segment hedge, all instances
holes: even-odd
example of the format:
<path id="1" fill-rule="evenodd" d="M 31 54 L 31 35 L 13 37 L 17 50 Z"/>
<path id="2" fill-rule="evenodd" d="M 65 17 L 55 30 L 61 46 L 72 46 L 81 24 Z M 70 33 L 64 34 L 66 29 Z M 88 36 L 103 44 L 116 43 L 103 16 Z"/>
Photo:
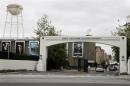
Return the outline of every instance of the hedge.
<path id="1" fill-rule="evenodd" d="M 29 60 L 38 61 L 39 60 L 39 56 L 33 55 L 22 54 L 22 55 L 14 53 L 9 53 L 9 59 L 8 56 L 8 52 L 4 52 L 0 51 L 0 59 L 4 59 L 17 60 Z"/>

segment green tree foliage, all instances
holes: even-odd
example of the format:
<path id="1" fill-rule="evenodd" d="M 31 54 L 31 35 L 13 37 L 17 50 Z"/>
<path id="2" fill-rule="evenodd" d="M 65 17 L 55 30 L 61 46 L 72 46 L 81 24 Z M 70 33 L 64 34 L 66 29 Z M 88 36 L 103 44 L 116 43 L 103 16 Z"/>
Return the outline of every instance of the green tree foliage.
<path id="1" fill-rule="evenodd" d="M 66 59 L 67 58 L 66 54 L 66 50 L 65 49 L 66 45 L 64 44 L 57 44 L 59 45 L 55 45 L 48 47 L 48 56 L 47 63 L 48 61 L 47 65 L 47 69 L 49 70 L 54 69 L 60 69 L 63 65 L 64 67 L 68 66 L 68 63 Z"/>
<path id="2" fill-rule="evenodd" d="M 40 39 L 41 37 L 48 36 L 54 36 L 58 35 L 56 32 L 55 28 L 51 23 L 51 21 L 49 21 L 47 15 L 45 15 L 41 17 L 42 18 L 38 20 L 37 25 L 37 29 L 35 31 L 37 38 Z"/>
<path id="3" fill-rule="evenodd" d="M 112 47 L 112 51 L 114 54 L 114 61 L 120 62 L 119 61 L 119 47 L 112 46 L 114 47 Z"/>
<path id="4" fill-rule="evenodd" d="M 126 36 L 127 38 L 127 60 L 129 56 L 130 58 L 130 24 L 126 24 L 125 27 L 126 28 L 120 28 L 122 27 L 121 25 L 118 29 L 117 27 L 117 32 L 116 32 L 112 35 L 117 36 Z M 117 47 L 112 47 L 112 51 L 114 52 L 114 59 L 119 62 L 119 48 Z"/>
<path id="5" fill-rule="evenodd" d="M 53 69 L 60 69 L 62 65 L 63 66 L 66 66 L 67 65 L 66 56 L 67 58 L 66 54 L 66 51 L 65 44 L 57 44 L 59 45 L 55 45 L 48 47 L 48 55 L 47 64 L 47 68 L 48 70 Z M 37 38 L 40 39 L 41 37 L 48 36 L 58 36 L 58 34 L 56 30 L 55 29 L 55 28 L 48 19 L 47 15 L 45 15 L 40 19 L 38 20 L 37 25 L 37 29 L 35 31 Z"/>

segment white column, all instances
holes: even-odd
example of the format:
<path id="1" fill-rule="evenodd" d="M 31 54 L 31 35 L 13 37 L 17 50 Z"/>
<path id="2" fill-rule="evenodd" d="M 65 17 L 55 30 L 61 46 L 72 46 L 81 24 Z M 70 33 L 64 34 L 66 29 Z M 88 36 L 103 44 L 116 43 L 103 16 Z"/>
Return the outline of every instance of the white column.
<path id="1" fill-rule="evenodd" d="M 43 70 L 43 71 L 47 71 L 47 56 L 48 52 L 46 51 L 48 51 L 46 46 L 44 46 L 42 57 Z"/>
<path id="2" fill-rule="evenodd" d="M 120 45 L 120 74 L 127 74 L 128 70 L 127 72 L 127 41 L 126 37 L 121 37 L 120 42 L 121 40 Z"/>
<path id="3" fill-rule="evenodd" d="M 45 40 L 41 38 L 40 41 L 40 58 L 37 65 L 37 71 L 46 71 L 46 69 L 47 67 L 46 68 L 47 64 L 46 66 L 47 61 L 46 63 L 47 59 L 47 49 L 46 45 Z"/>
<path id="4" fill-rule="evenodd" d="M 128 63 L 128 74 L 130 74 L 130 58 L 129 56 Z"/>

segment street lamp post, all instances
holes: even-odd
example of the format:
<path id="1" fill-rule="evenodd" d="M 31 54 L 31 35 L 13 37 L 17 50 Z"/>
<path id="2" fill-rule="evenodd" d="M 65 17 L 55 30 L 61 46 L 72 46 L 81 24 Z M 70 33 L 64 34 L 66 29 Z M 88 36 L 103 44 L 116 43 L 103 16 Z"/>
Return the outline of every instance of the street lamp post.
<path id="1" fill-rule="evenodd" d="M 81 71 L 81 58 L 80 60 L 79 55 L 77 55 L 78 65 L 77 63 L 78 67 L 78 71 Z"/>
<path id="2" fill-rule="evenodd" d="M 84 72 L 88 72 L 88 59 L 84 59 Z"/>
<path id="3" fill-rule="evenodd" d="M 10 56 L 10 47 L 9 43 L 7 44 L 8 50 L 8 60 Z"/>

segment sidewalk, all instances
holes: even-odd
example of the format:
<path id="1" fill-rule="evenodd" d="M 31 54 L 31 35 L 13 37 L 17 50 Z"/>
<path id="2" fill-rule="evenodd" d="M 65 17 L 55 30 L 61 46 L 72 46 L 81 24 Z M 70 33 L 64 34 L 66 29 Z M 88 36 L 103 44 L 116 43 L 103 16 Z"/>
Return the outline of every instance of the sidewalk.
<path id="1" fill-rule="evenodd" d="M 75 70 L 72 70 L 68 71 L 55 71 L 43 72 L 31 71 L 27 71 L 15 72 L 1 73 L 0 74 L 0 78 L 4 77 L 8 77 L 6 76 L 10 77 L 15 76 L 24 77 L 28 76 L 31 77 L 35 77 L 50 78 L 62 78 L 60 77 L 65 78 L 77 78 L 75 77 L 79 78 L 78 77 L 82 78 L 93 77 L 108 78 L 122 79 L 126 79 L 130 80 L 130 75 L 122 75 L 118 76 L 114 74 L 109 73 L 105 72 L 107 73 L 102 72 L 98 72 L 92 71 L 87 73 L 85 72 L 79 72 Z"/>

